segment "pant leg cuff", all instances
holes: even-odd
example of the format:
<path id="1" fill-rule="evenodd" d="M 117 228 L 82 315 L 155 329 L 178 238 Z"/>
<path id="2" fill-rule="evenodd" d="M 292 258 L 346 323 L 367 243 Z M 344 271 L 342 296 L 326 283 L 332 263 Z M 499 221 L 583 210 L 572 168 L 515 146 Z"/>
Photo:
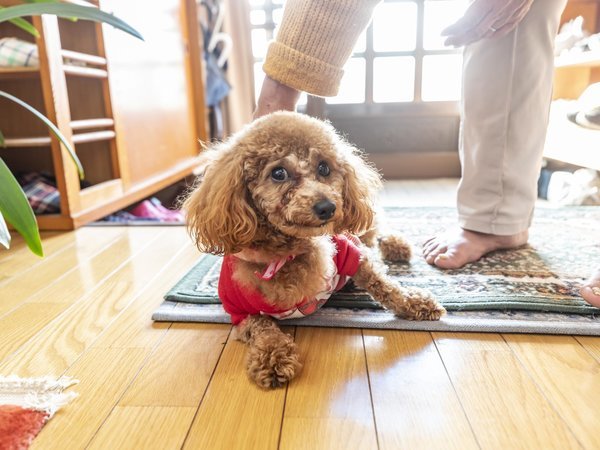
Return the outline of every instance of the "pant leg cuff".
<path id="1" fill-rule="evenodd" d="M 510 224 L 501 224 L 490 221 L 483 221 L 462 216 L 459 216 L 459 223 L 460 227 L 466 230 L 474 231 L 483 233 L 496 235 L 500 236 L 517 234 L 528 229 L 531 224 L 531 220 Z"/>

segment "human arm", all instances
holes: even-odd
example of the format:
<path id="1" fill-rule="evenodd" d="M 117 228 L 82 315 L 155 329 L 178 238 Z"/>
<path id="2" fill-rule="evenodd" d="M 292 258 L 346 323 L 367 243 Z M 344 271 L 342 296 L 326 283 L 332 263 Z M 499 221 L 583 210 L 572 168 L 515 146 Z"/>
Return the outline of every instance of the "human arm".
<path id="1" fill-rule="evenodd" d="M 271 112 L 283 110 L 290 111 L 294 111 L 297 103 L 301 94 L 300 91 L 285 85 L 267 76 L 265 76 L 261 89 L 254 116 L 256 118 L 263 116 Z"/>
<path id="2" fill-rule="evenodd" d="M 350 55 L 358 37 L 369 22 L 374 8 L 380 0 L 287 0 L 280 29 L 274 42 L 270 45 L 263 68 L 266 75 L 258 101 L 255 118 L 279 109 L 293 110 L 301 91 L 318 96 L 333 96 L 337 94 L 343 73 L 343 66 Z"/>

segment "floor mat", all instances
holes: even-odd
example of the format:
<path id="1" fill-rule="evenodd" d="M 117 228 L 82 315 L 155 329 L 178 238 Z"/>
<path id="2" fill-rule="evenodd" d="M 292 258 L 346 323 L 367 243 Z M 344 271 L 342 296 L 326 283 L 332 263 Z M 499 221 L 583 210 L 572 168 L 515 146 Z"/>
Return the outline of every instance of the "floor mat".
<path id="1" fill-rule="evenodd" d="M 385 224 L 388 229 L 403 235 L 414 245 L 414 255 L 410 262 L 390 265 L 388 274 L 404 286 L 428 287 L 450 313 L 440 322 L 432 323 L 404 321 L 379 308 L 365 292 L 351 286 L 334 295 L 319 312 L 294 324 L 312 326 L 348 326 L 366 328 L 391 328 L 433 330 L 556 333 L 579 334 L 600 334 L 600 310 L 589 305 L 580 298 L 578 291 L 581 284 L 598 264 L 600 259 L 600 207 L 578 207 L 537 210 L 531 230 L 529 245 L 514 250 L 493 252 L 477 262 L 458 270 L 441 270 L 427 264 L 420 255 L 421 244 L 427 237 L 456 224 L 456 211 L 452 208 L 394 208 L 385 209 Z M 221 259 L 211 255 L 204 255 L 195 267 L 166 294 L 165 302 L 153 316 L 154 320 L 177 321 L 226 322 L 228 317 L 221 308 L 216 291 Z"/>

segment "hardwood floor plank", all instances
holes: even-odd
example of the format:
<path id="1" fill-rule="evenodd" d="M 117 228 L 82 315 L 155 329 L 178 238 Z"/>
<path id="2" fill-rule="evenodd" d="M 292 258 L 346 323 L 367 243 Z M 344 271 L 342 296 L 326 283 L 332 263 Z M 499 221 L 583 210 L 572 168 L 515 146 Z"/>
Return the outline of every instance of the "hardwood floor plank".
<path id="1" fill-rule="evenodd" d="M 162 302 L 165 293 L 179 280 L 184 276 L 197 261 L 199 257 L 198 250 L 190 243 L 182 248 L 166 266 L 165 270 L 152 280 L 127 309 L 115 319 L 100 337 L 93 343 L 94 347 L 130 348 L 141 347 L 152 348 L 163 335 L 171 323 L 159 322 L 152 322 L 151 315 Z"/>
<path id="2" fill-rule="evenodd" d="M 156 239 L 165 231 L 155 228 L 149 228 L 142 230 L 123 230 L 123 234 L 109 244 L 96 254 L 81 262 L 78 267 L 68 272 L 51 285 L 38 291 L 27 299 L 27 302 L 45 303 L 60 302 L 74 303 L 104 282 L 106 277 L 110 275 L 117 268 L 146 248 L 152 240 Z"/>
<path id="3" fill-rule="evenodd" d="M 187 407 L 127 407 L 117 406 L 111 413 L 106 422 L 104 423 L 88 448 L 90 450 L 99 450 L 164 449 L 179 449 L 183 443 L 197 408 Z"/>
<path id="4" fill-rule="evenodd" d="M 26 245 L 25 241 L 20 234 L 13 230 L 9 230 L 11 235 L 10 246 L 7 250 L 4 246 L 0 246 L 0 253 L 1 257 L 12 254 L 17 251 L 27 246 Z"/>
<path id="5" fill-rule="evenodd" d="M 304 361 L 303 371 L 289 384 L 281 433 L 280 448 L 285 449 L 377 448 L 377 442 L 366 368 L 366 363 L 361 331 L 357 329 L 331 329 L 298 327 L 296 334 L 296 341 Z"/>
<path id="6" fill-rule="evenodd" d="M 53 283 L 35 293 L 19 306 L 0 317 L 0 361 L 6 357 L 47 325 L 61 313 L 70 307 L 70 303 L 74 303 L 103 281 L 104 277 L 114 270 L 115 265 L 120 264 L 128 258 L 127 253 L 123 251 L 124 240 L 135 246 L 142 244 L 151 236 L 146 232 L 135 241 L 125 234 L 119 237 L 97 254 L 68 272 Z M 84 241 L 94 237 L 85 231 L 82 235 Z M 73 233 L 66 233 L 70 238 L 74 239 Z M 18 337 L 14 335 L 14 330 L 18 330 Z"/>
<path id="7" fill-rule="evenodd" d="M 80 264 L 88 260 L 101 251 L 124 232 L 122 229 L 116 229 L 110 233 L 100 234 L 94 239 L 87 239 L 83 241 L 77 241 L 76 245 L 70 246 L 56 254 L 43 259 L 41 263 L 37 264 L 30 269 L 12 277 L 6 282 L 0 285 L 0 316 L 23 303 L 30 297 L 51 286 L 71 271 L 81 272 L 85 269 Z M 45 292 L 52 292 L 59 296 L 59 291 L 52 288 Z M 75 232 L 76 241 L 79 232 Z M 89 232 L 83 234 L 89 237 Z"/>
<path id="8" fill-rule="evenodd" d="M 120 397 L 139 369 L 148 353 L 147 349 L 92 349 L 84 354 L 65 374 L 81 381 L 73 389 L 80 395 L 55 415 L 44 427 L 33 443 L 32 450 L 49 450 L 80 449 L 86 446 L 114 407 Z"/>
<path id="9" fill-rule="evenodd" d="M 234 449 L 255 450 L 269 450 L 277 448 L 279 433 L 285 398 L 285 388 L 270 390 L 262 390 L 247 377 L 245 360 L 246 354 L 246 345 L 229 337 L 220 359 L 185 442 L 184 448 L 191 450 L 229 450 Z"/>
<path id="10" fill-rule="evenodd" d="M 0 246 L 0 284 L 42 262 L 43 259 L 33 254 L 28 248 L 23 238 L 15 232 L 13 232 L 10 250 Z M 53 255 L 58 251 L 63 250 L 66 246 L 74 244 L 74 233 L 63 233 L 51 232 L 49 233 L 41 233 L 42 245 L 45 257 Z"/>
<path id="11" fill-rule="evenodd" d="M 54 319 L 61 313 L 69 307 L 69 304 L 61 303 L 46 304 L 32 303 L 27 303 L 12 312 L 0 318 L 0 361 L 15 351 L 41 329 Z"/>
<path id="12" fill-rule="evenodd" d="M 600 363 L 600 337 L 580 336 L 576 336 L 575 338 L 584 348 L 589 353 L 594 357 L 596 361 Z"/>
<path id="13" fill-rule="evenodd" d="M 363 333 L 379 443 L 381 449 L 419 448 L 434 449 L 477 449 L 478 445 L 429 332 L 421 332 L 364 330 Z"/>
<path id="14" fill-rule="evenodd" d="M 581 447 L 565 423 L 546 399 L 501 336 L 497 334 L 457 333 L 433 333 L 434 340 L 479 444 L 483 448 L 572 449 Z"/>
<path id="15" fill-rule="evenodd" d="M 0 364 L 0 373 L 14 373 L 24 376 L 40 376 L 50 373 L 59 374 L 66 370 L 93 342 L 121 311 L 125 309 L 167 265 L 177 248 L 176 241 L 182 246 L 185 241 L 185 234 L 179 234 L 168 239 L 162 239 L 162 231 L 151 236 L 146 233 L 138 233 L 140 228 L 133 232 L 132 239 L 146 239 L 146 246 L 140 251 L 132 255 L 130 259 L 120 266 L 115 266 L 112 274 L 93 290 L 20 348 L 16 353 Z M 123 251 L 127 254 L 131 249 L 124 246 Z"/>
<path id="16" fill-rule="evenodd" d="M 120 406 L 165 406 L 198 407 L 226 342 L 231 326 L 227 325 L 215 324 L 174 323 L 169 329 L 140 372 L 119 403 Z"/>
<path id="17" fill-rule="evenodd" d="M 524 366 L 533 376 L 536 384 L 553 405 L 556 410 L 586 449 L 600 449 L 600 435 L 597 430 L 600 423 L 600 364 L 571 336 L 561 336 L 508 335 L 503 335 L 510 347 Z"/>
<path id="18" fill-rule="evenodd" d="M 11 229 L 11 240 L 9 249 L 5 249 L 4 247 L 0 247 L 0 278 L 9 274 L 18 273 L 13 270 L 13 263 L 22 260 L 27 260 L 34 264 L 43 260 L 31 252 L 22 236 Z M 48 256 L 64 248 L 69 243 L 74 244 L 74 233 L 68 232 L 47 231 L 40 233 L 44 255 Z"/>
<path id="19" fill-rule="evenodd" d="M 9 312 L 0 317 L 0 361 L 18 346 L 33 336 L 64 311 L 72 304 L 83 298 L 104 282 L 104 278 L 114 271 L 116 267 L 130 258 L 131 254 L 122 251 L 125 241 L 131 244 L 131 237 L 124 235 L 115 240 L 100 252 L 89 259 L 54 282 L 29 297 L 26 301 Z M 22 329 L 18 336 L 14 334 L 8 336 L 15 323 L 22 323 L 29 311 L 35 319 Z M 137 244 L 144 244 L 153 234 L 147 233 L 138 240 Z M 2 323 L 11 324 L 5 328 Z M 58 302 L 59 307 L 54 306 L 54 302 Z"/>

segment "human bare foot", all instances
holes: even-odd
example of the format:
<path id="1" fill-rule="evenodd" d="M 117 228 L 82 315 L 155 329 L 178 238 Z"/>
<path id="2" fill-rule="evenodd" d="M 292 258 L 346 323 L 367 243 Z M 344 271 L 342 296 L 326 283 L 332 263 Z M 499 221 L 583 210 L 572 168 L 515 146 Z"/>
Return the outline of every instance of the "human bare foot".
<path id="1" fill-rule="evenodd" d="M 449 231 L 441 235 L 433 237 L 426 241 L 423 247 L 423 256 L 428 263 L 444 269 L 456 269 L 461 267 L 470 262 L 476 261 L 486 254 L 494 250 L 515 248 L 525 244 L 528 239 L 528 230 L 514 235 L 501 236 L 460 229 L 454 231 Z"/>
<path id="2" fill-rule="evenodd" d="M 255 119 L 273 112 L 282 110 L 295 111 L 296 105 L 300 97 L 301 92 L 266 76 L 263 82 L 256 109 L 254 113 L 254 119 Z"/>
<path id="3" fill-rule="evenodd" d="M 600 269 L 598 269 L 587 281 L 581 289 L 580 292 L 582 296 L 587 302 L 596 307 L 600 307 Z"/>

